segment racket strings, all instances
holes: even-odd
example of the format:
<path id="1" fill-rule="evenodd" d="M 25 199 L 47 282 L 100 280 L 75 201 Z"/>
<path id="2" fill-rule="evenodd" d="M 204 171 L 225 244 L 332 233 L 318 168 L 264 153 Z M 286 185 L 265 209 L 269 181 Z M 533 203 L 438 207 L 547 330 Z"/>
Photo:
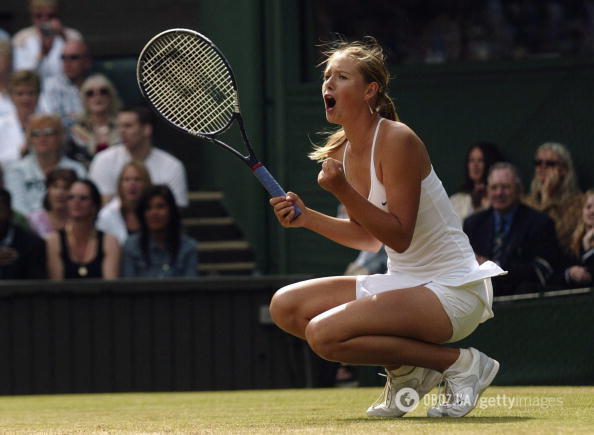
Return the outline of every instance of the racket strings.
<path id="1" fill-rule="evenodd" d="M 194 133 L 214 133 L 225 129 L 232 120 L 236 102 L 236 94 L 231 73 L 219 54 L 209 43 L 189 34 L 175 33 L 155 41 L 143 54 L 143 66 L 141 72 L 146 95 L 160 112 L 175 125 Z"/>

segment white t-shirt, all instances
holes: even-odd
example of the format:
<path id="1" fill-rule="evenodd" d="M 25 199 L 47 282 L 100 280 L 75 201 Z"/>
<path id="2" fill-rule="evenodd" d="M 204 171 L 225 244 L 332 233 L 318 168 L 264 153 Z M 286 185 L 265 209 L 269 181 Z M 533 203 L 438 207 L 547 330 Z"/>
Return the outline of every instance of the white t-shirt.
<path id="1" fill-rule="evenodd" d="M 188 198 L 186 172 L 182 162 L 166 151 L 153 147 L 149 155 L 143 163 L 144 163 L 151 177 L 152 184 L 165 184 L 171 189 L 178 206 L 184 207 L 188 205 Z M 95 155 L 90 165 L 89 176 L 98 187 L 102 195 L 117 195 L 117 181 L 122 169 L 132 158 L 126 147 L 122 145 L 115 145 Z"/>
<path id="2" fill-rule="evenodd" d="M 15 108 L 13 103 L 8 93 L 6 92 L 0 92 L 0 116 L 4 116 L 4 115 L 9 113 L 15 111 Z"/>
<path id="3" fill-rule="evenodd" d="M 25 70 L 36 70 L 43 80 L 54 75 L 60 74 L 63 70 L 63 63 L 61 57 L 64 45 L 64 39 L 61 35 L 55 37 L 51 48 L 48 54 L 40 60 L 39 58 L 41 51 L 41 37 L 34 25 L 21 30 L 15 34 L 12 40 L 13 52 L 13 63 L 14 71 Z M 65 28 L 64 32 L 67 40 L 75 39 L 82 40 L 82 35 L 76 30 L 69 28 Z"/>
<path id="4" fill-rule="evenodd" d="M 128 233 L 126 225 L 120 209 L 121 203 L 119 197 L 115 197 L 100 210 L 96 224 L 96 228 L 106 233 L 111 234 L 116 237 L 121 246 L 123 245 L 128 236 Z"/>
<path id="5" fill-rule="evenodd" d="M 0 115 L 0 163 L 5 172 L 11 164 L 19 160 L 21 156 L 20 151 L 21 146 L 26 143 L 26 138 L 15 110 Z"/>

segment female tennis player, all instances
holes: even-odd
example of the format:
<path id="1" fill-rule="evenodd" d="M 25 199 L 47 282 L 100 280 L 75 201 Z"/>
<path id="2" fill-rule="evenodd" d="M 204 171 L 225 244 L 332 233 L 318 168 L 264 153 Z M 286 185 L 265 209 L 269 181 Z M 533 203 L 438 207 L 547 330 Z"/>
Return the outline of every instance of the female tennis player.
<path id="1" fill-rule="evenodd" d="M 387 90 L 389 78 L 382 49 L 372 37 L 361 42 L 336 44 L 327 53 L 322 91 L 327 120 L 341 127 L 310 155 L 323 164 L 318 176 L 320 186 L 334 195 L 347 209 L 348 219 L 333 218 L 308 208 L 296 193 L 270 199 L 277 218 L 283 226 L 307 228 L 343 245 L 359 250 L 377 251 L 383 243 L 388 253 L 388 273 L 379 275 L 341 276 L 309 280 L 281 288 L 271 300 L 271 317 L 280 328 L 305 340 L 318 355 L 328 360 L 361 365 L 380 365 L 386 367 L 387 379 L 383 397 L 367 409 L 368 416 L 401 417 L 406 411 L 397 394 L 404 386 L 416 390 L 420 399 L 444 378 L 446 388 L 445 401 L 427 411 L 430 417 L 462 417 L 473 409 L 480 395 L 491 383 L 499 368 L 498 362 L 473 348 L 459 349 L 442 345 L 460 340 L 472 333 L 481 322 L 493 317 L 491 277 L 505 273 L 495 263 L 486 262 L 479 266 L 441 182 L 435 172 L 424 144 L 408 126 L 399 121 Z M 293 203 L 301 207 L 302 215 L 295 217 Z"/>

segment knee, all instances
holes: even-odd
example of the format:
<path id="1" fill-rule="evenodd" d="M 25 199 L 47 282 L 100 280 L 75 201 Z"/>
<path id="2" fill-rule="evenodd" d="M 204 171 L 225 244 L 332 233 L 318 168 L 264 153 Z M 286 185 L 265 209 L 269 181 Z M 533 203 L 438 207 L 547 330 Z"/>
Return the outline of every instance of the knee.
<path id="1" fill-rule="evenodd" d="M 305 329 L 305 337 L 312 351 L 322 358 L 329 361 L 341 361 L 341 339 L 334 334 L 324 319 L 315 318 L 310 321 Z"/>
<path id="2" fill-rule="evenodd" d="M 272 297 L 269 307 L 269 312 L 272 319 L 275 324 L 284 329 L 288 329 L 285 326 L 289 325 L 293 322 L 297 315 L 298 304 L 294 297 L 291 295 L 290 286 L 288 286 L 278 290 Z"/>

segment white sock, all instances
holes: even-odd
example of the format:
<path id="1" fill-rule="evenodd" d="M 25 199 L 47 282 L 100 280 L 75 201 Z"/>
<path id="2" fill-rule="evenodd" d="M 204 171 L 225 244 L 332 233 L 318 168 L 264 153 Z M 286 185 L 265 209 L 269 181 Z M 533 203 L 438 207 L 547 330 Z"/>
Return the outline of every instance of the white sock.
<path id="1" fill-rule="evenodd" d="M 449 368 L 445 370 L 444 374 L 457 373 L 462 373 L 466 371 L 470 368 L 472 361 L 472 352 L 468 349 L 460 349 L 460 354 L 458 358 Z"/>
<path id="2" fill-rule="evenodd" d="M 415 368 L 416 367 L 410 366 L 406 366 L 404 365 L 394 370 L 390 370 L 390 373 L 395 376 L 401 376 L 410 374 Z"/>

